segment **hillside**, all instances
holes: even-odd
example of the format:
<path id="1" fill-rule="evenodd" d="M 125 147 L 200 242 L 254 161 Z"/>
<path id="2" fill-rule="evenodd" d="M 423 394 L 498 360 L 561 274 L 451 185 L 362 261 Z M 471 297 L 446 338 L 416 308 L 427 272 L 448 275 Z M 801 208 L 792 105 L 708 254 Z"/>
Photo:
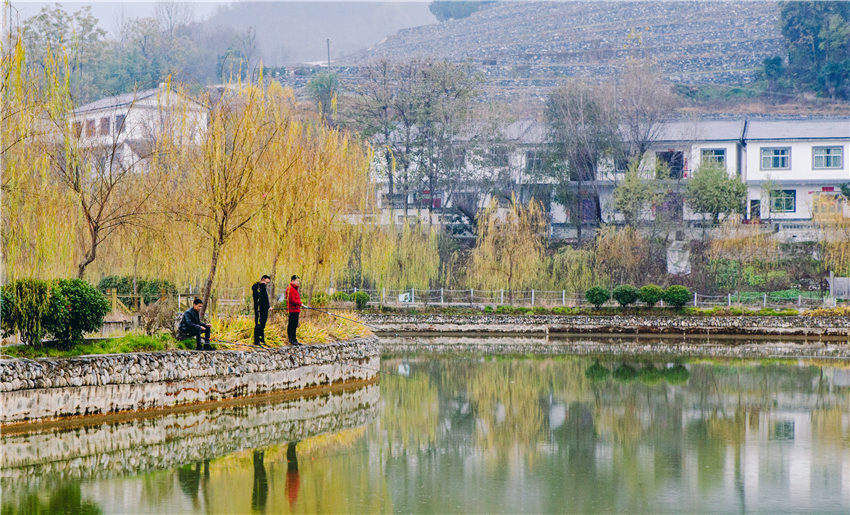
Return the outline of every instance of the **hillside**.
<path id="1" fill-rule="evenodd" d="M 491 85 L 505 90 L 552 86 L 562 77 L 577 75 L 593 76 L 608 75 L 627 57 L 649 56 L 656 60 L 671 81 L 687 83 L 739 83 L 753 78 L 763 59 L 781 53 L 781 37 L 777 29 L 778 11 L 776 2 L 503 2 L 483 9 L 466 18 L 401 30 L 373 47 L 349 56 L 344 61 L 349 64 L 359 64 L 381 58 L 400 59 L 412 56 L 438 56 L 456 60 L 471 60 L 482 67 Z"/>

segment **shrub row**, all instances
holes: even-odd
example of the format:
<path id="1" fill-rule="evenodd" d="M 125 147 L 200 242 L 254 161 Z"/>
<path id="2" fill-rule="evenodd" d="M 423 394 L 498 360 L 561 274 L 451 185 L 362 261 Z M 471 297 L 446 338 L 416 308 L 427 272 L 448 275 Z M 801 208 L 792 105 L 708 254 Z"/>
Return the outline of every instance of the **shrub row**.
<path id="1" fill-rule="evenodd" d="M 170 295 L 176 294 L 177 290 L 174 284 L 167 280 L 143 278 L 136 278 L 136 290 L 147 305 L 158 300 L 163 292 Z M 131 276 L 113 276 L 103 277 L 98 284 L 98 289 L 102 292 L 106 293 L 111 289 L 116 289 L 118 295 L 126 296 L 134 294 L 133 279 Z"/>
<path id="2" fill-rule="evenodd" d="M 650 308 L 662 300 L 671 306 L 680 309 L 693 298 L 692 292 L 684 286 L 678 285 L 671 285 L 665 289 L 653 284 L 639 288 L 629 285 L 620 285 L 611 290 L 598 286 L 590 287 L 585 293 L 586 300 L 591 304 L 599 308 L 612 298 L 619 303 L 621 307 L 626 307 L 640 300 Z"/>
<path id="3" fill-rule="evenodd" d="M 99 330 L 103 323 L 103 319 L 110 309 L 109 302 L 103 294 L 87 282 L 77 279 L 46 281 L 35 279 L 20 279 L 8 282 L 0 292 L 0 305 L 3 337 L 18 333 L 23 343 L 39 347 L 46 336 L 50 336 L 62 345 L 66 345 L 82 341 L 84 333 Z"/>

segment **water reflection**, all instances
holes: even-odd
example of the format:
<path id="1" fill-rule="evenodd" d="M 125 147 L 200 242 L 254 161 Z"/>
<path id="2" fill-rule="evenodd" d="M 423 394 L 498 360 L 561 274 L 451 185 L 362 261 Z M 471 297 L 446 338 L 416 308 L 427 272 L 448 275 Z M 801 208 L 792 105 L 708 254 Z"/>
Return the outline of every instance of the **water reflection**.
<path id="1" fill-rule="evenodd" d="M 75 483 L 80 494 L 69 502 L 98 504 L 105 512 L 132 511 L 243 513 L 248 512 L 332 512 L 433 511 L 437 512 L 664 511 L 783 511 L 792 510 L 845 511 L 850 505 L 850 363 L 831 361 L 658 361 L 567 357 L 444 357 L 407 355 L 384 357 L 379 399 L 368 395 L 362 401 L 380 404 L 364 422 L 313 432 L 276 431 L 290 436 L 270 442 L 258 436 L 306 416 L 317 407 L 305 403 L 302 410 L 258 408 L 228 420 L 220 446 L 230 452 L 144 471 L 89 476 Z M 4 468 L 4 512 L 22 511 L 32 487 L 5 481 L 9 475 Z M 39 503 L 48 503 L 54 486 L 37 487 Z M 193 431 L 187 423 L 169 435 L 190 443 L 185 433 Z M 134 459 L 144 463 L 148 449 L 139 445 Z M 47 463 L 25 469 L 35 478 Z"/>

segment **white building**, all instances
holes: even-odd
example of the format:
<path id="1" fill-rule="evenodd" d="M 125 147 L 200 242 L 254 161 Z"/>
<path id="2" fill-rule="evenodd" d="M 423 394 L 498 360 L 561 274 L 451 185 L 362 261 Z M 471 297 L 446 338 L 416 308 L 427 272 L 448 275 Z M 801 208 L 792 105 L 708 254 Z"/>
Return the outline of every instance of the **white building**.
<path id="1" fill-rule="evenodd" d="M 709 160 L 723 167 L 732 176 L 739 176 L 748 187 L 745 217 L 750 220 L 768 220 L 791 230 L 790 239 L 796 239 L 792 231 L 804 231 L 803 226 L 811 223 L 812 211 L 818 197 L 826 195 L 846 203 L 839 195 L 841 185 L 850 183 L 850 169 L 846 156 L 850 149 L 850 117 L 812 120 L 741 119 L 720 120 L 680 120 L 661 123 L 640 168 L 648 176 L 655 173 L 659 162 L 665 163 L 670 172 L 668 180 L 672 192 L 667 205 L 681 221 L 694 223 L 704 219 L 704 215 L 692 212 L 680 196 L 684 185 L 702 163 Z M 533 197 L 544 202 L 549 211 L 554 233 L 570 238 L 572 224 L 569 213 L 577 207 L 560 205 L 553 197 L 554 182 L 537 171 L 545 165 L 545 124 L 532 120 L 521 120 L 504 128 L 499 149 L 481 149 L 459 141 L 458 146 L 467 146 L 459 165 L 471 183 L 488 172 L 500 177 L 505 190 L 510 190 L 524 202 Z M 582 219 L 590 226 L 597 224 L 597 212 L 603 222 L 617 222 L 623 219 L 612 207 L 612 193 L 623 173 L 609 158 L 598 164 L 597 180 L 582 183 Z M 439 199 L 440 208 L 452 208 L 452 200 L 439 191 L 427 196 Z M 410 192 L 409 205 L 416 206 L 417 192 Z M 489 196 L 478 196 L 480 208 L 489 201 Z M 501 157 L 497 160 L 479 158 L 484 153 Z M 647 220 L 655 215 L 647 209 Z M 384 203 L 385 221 L 388 205 Z"/>
<path id="2" fill-rule="evenodd" d="M 120 160 L 122 166 L 131 167 L 149 157 L 154 148 L 157 138 L 167 132 L 198 141 L 207 126 L 208 112 L 205 106 L 186 96 L 168 89 L 163 84 L 158 88 L 103 98 L 81 106 L 75 110 L 70 122 L 74 133 L 79 139 L 79 147 L 87 151 L 96 159 L 114 158 Z"/>

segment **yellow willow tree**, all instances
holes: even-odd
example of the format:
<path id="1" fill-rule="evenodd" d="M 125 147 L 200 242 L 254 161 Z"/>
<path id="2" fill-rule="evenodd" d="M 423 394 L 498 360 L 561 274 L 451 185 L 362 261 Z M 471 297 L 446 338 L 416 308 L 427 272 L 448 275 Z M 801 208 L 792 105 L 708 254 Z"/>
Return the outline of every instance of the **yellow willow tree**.
<path id="1" fill-rule="evenodd" d="M 506 210 L 500 210 L 494 200 L 482 213 L 478 228 L 477 242 L 470 255 L 469 280 L 470 286 L 483 289 L 509 289 L 509 300 L 513 300 L 512 291 L 530 287 L 538 280 L 544 267 L 545 250 L 543 235 L 546 226 L 545 215 L 538 204 L 532 201 L 527 206 L 517 203 L 515 198 Z"/>
<path id="2" fill-rule="evenodd" d="M 834 196 L 820 195 L 813 204 L 813 217 L 819 233 L 818 243 L 825 269 L 834 272 L 839 275 L 850 275 L 850 207 L 847 206 L 848 200 L 841 197 Z"/>
<path id="3" fill-rule="evenodd" d="M 74 229 L 75 212 L 66 195 L 50 178 L 49 161 L 42 150 L 43 143 L 48 136 L 48 120 L 51 113 L 67 111 L 67 95 L 56 93 L 68 91 L 68 70 L 62 59 L 47 58 L 41 67 L 28 67 L 23 46 L 18 38 L 10 47 L 4 47 L 0 61 L 0 104 L 0 161 L 2 165 L 1 206 L 3 271 L 10 277 L 27 276 L 47 278 L 68 275 L 75 251 Z"/>
<path id="4" fill-rule="evenodd" d="M 225 94 L 210 110 L 207 126 L 186 141 L 186 123 L 175 123 L 176 130 L 167 137 L 168 150 L 158 167 L 160 172 L 170 179 L 171 188 L 163 188 L 162 205 L 171 218 L 179 223 L 177 237 L 196 240 L 208 254 L 207 272 L 201 293 L 206 310 L 222 254 L 235 235 L 248 230 L 270 201 L 269 193 L 275 181 L 286 181 L 292 164 L 274 159 L 290 130 L 291 120 L 274 118 L 268 111 L 269 93 L 260 76 L 256 84 L 231 83 L 225 89 Z M 191 117 L 185 112 L 183 121 Z"/>
<path id="5" fill-rule="evenodd" d="M 360 246 L 361 271 L 363 279 L 377 288 L 404 289 L 412 288 L 427 289 L 438 279 L 440 270 L 439 237 L 435 229 L 419 224 L 411 225 L 406 223 L 400 228 L 380 228 L 372 226 L 364 228 Z"/>

